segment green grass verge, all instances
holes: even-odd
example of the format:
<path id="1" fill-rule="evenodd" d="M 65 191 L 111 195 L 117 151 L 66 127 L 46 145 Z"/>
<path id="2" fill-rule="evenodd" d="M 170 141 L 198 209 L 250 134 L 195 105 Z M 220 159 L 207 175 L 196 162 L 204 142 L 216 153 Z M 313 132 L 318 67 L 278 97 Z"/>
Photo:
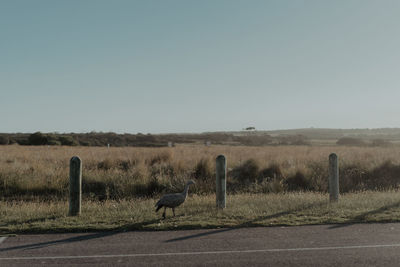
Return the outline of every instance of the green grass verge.
<path id="1" fill-rule="evenodd" d="M 176 209 L 177 217 L 172 217 L 171 210 L 167 209 L 167 220 L 161 220 L 161 213 L 154 213 L 155 199 L 138 199 L 129 201 L 125 200 L 120 202 L 112 201 L 99 202 L 95 201 L 83 201 L 81 217 L 68 217 L 68 203 L 64 201 L 56 202 L 24 202 L 20 201 L 8 202 L 0 202 L 0 234 L 67 232 L 149 230 L 188 229 L 232 227 L 271 226 L 287 225 L 286 226 L 318 224 L 347 223 L 386 222 L 400 222 L 400 192 L 396 191 L 388 192 L 362 192 L 342 195 L 338 203 L 329 204 L 328 194 L 312 193 L 254 194 L 231 195 L 227 197 L 227 208 L 221 211 L 215 209 L 215 196 L 190 196 L 183 206 Z"/>

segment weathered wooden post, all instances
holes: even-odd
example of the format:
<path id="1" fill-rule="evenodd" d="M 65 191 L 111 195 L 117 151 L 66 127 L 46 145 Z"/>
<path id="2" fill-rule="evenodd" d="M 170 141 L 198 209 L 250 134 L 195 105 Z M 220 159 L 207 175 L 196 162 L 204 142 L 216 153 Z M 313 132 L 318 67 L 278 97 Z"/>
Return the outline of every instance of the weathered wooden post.
<path id="1" fill-rule="evenodd" d="M 226 159 L 224 155 L 219 155 L 216 159 L 216 202 L 217 208 L 222 209 L 226 207 Z"/>
<path id="2" fill-rule="evenodd" d="M 76 156 L 75 156 L 71 158 L 70 163 L 70 177 L 69 200 L 69 216 L 75 216 L 80 215 L 81 211 L 82 188 L 82 163 L 80 158 Z"/>
<path id="3" fill-rule="evenodd" d="M 329 155 L 329 192 L 330 200 L 331 202 L 340 200 L 339 199 L 339 172 L 338 159 L 337 154 L 333 153 Z"/>

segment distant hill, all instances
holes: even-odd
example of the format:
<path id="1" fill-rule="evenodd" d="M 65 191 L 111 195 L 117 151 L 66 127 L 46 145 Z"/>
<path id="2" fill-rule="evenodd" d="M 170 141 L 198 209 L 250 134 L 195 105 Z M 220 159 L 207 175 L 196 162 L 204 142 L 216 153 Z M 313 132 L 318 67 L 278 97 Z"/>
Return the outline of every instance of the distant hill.
<path id="1" fill-rule="evenodd" d="M 343 137 L 352 137 L 364 139 L 369 140 L 376 139 L 393 140 L 400 140 L 400 128 L 387 128 L 365 129 L 340 129 L 318 128 L 304 128 L 300 129 L 281 130 L 267 131 L 263 132 L 272 136 L 287 135 L 302 135 L 310 139 L 339 139 Z"/>
<path id="2" fill-rule="evenodd" d="M 209 132 L 194 134 L 177 133 L 171 134 L 117 134 L 112 132 L 68 133 L 16 133 L 10 134 L 6 133 L 0 134 L 0 145 L 18 144 L 21 145 L 41 145 L 90 146 L 117 146 L 158 147 L 173 146 L 177 144 L 226 145 L 241 145 L 254 146 L 277 145 L 332 145 L 336 144 L 343 145 L 386 145 L 394 143 L 400 143 L 400 128 L 362 129 L 335 129 L 313 128 L 305 128 L 303 129 L 297 129 L 266 131 L 247 130 L 232 132 Z"/>

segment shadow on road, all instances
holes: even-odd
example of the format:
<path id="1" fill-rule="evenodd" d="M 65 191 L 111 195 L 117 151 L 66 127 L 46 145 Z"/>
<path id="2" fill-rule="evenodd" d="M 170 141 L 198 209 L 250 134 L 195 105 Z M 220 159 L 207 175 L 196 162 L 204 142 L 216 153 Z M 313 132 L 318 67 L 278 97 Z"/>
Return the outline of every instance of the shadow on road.
<path id="1" fill-rule="evenodd" d="M 76 236 L 58 240 L 43 242 L 36 243 L 19 246 L 10 247 L 6 248 L 0 248 L 0 252 L 15 250 L 24 249 L 36 249 L 51 246 L 68 243 L 78 242 L 85 241 L 93 239 L 101 238 L 118 234 L 130 230 L 130 228 L 134 229 L 138 229 L 138 224 L 131 224 L 122 226 L 114 231 L 104 232 L 93 233 L 89 233 L 85 235 Z M 140 223 L 140 226 L 151 224 L 160 221 L 158 220 L 153 220 L 149 221 Z"/>
<path id="2" fill-rule="evenodd" d="M 294 212 L 302 211 L 313 208 L 322 206 L 327 205 L 327 201 L 323 201 L 316 203 L 305 206 L 299 209 L 293 209 L 266 216 L 260 216 L 252 220 L 247 221 L 240 224 L 240 225 L 236 226 L 233 228 L 228 228 L 213 230 L 208 230 L 204 232 L 196 234 L 194 234 L 182 237 L 171 239 L 164 241 L 164 242 L 168 243 L 173 242 L 182 241 L 194 238 L 198 238 L 201 237 L 220 233 L 234 230 L 245 227 L 257 226 L 261 226 L 256 222 L 259 222 L 265 220 L 276 218 L 287 215 L 291 214 Z"/>
<path id="3" fill-rule="evenodd" d="M 342 224 L 334 225 L 330 227 L 329 228 L 329 229 L 333 229 L 345 227 L 353 225 L 357 223 L 364 222 L 365 222 L 367 216 L 378 214 L 394 208 L 400 207 L 400 201 L 390 205 L 384 206 L 378 209 L 363 213 L 354 217 L 350 219 L 346 222 Z"/>
<path id="4" fill-rule="evenodd" d="M 228 228 L 213 230 L 208 230 L 208 231 L 192 235 L 189 235 L 184 237 L 176 238 L 164 241 L 167 243 L 179 241 L 206 236 L 208 235 L 217 234 L 223 232 L 235 230 L 235 229 L 247 226 L 254 226 L 255 222 L 267 219 L 275 218 L 286 215 L 290 214 L 292 211 L 284 211 L 286 212 L 282 212 L 271 215 L 260 217 L 257 218 L 251 221 L 248 221 L 239 225 L 234 228 Z"/>
<path id="5" fill-rule="evenodd" d="M 201 237 L 205 236 L 219 233 L 233 230 L 235 228 L 223 228 L 225 229 L 212 230 L 205 232 L 200 233 L 192 235 L 190 235 L 178 238 L 171 239 L 164 241 L 167 243 L 179 241 L 183 241 L 189 239 Z"/>
<path id="6" fill-rule="evenodd" d="M 79 236 L 72 237 L 58 240 L 43 242 L 36 243 L 24 245 L 5 248 L 0 249 L 0 252 L 23 249 L 36 249 L 54 245 L 69 243 L 84 241 L 92 239 L 100 238 L 117 234 L 118 232 L 101 232 L 103 233 L 98 233 L 90 234 Z"/>

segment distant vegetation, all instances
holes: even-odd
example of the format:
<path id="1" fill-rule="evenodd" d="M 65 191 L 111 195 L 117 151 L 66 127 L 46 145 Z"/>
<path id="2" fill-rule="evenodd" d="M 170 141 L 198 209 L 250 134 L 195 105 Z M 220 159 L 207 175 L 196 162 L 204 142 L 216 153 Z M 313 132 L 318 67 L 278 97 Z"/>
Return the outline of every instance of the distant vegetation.
<path id="1" fill-rule="evenodd" d="M 358 146 L 361 146 L 367 144 L 364 141 L 358 138 L 346 137 L 342 137 L 344 138 L 340 138 L 336 143 L 338 145 Z"/>
<path id="2" fill-rule="evenodd" d="M 161 147 L 172 146 L 176 144 L 213 144 L 259 146 L 268 145 L 303 145 L 308 144 L 307 139 L 301 135 L 273 137 L 267 134 L 256 135 L 252 134 L 237 134 L 220 132 L 212 133 L 190 134 L 160 134 L 156 135 L 148 134 L 132 134 L 100 133 L 95 132 L 87 133 L 72 133 L 68 134 L 50 133 L 45 133 L 37 132 L 32 134 L 24 134 L 20 133 L 14 134 L 0 134 L 0 145 L 16 144 L 23 145 L 46 145 L 55 146 L 59 145 L 68 146 L 105 146 L 122 147 L 126 146 L 143 147 Z"/>
<path id="3" fill-rule="evenodd" d="M 162 147 L 173 146 L 177 144 L 227 145 L 263 146 L 290 145 L 325 145 L 358 146 L 389 146 L 400 142 L 400 128 L 374 129 L 313 129 L 315 128 L 271 131 L 256 131 L 254 127 L 247 127 L 243 131 L 233 132 L 210 132 L 195 134 L 144 134 L 140 133 L 134 134 L 118 134 L 111 132 L 67 133 L 26 133 L 0 134 L 0 145 L 10 145 L 14 144 L 25 145 L 76 146 L 103 146 L 122 147 L 126 146 L 139 147 Z"/>

